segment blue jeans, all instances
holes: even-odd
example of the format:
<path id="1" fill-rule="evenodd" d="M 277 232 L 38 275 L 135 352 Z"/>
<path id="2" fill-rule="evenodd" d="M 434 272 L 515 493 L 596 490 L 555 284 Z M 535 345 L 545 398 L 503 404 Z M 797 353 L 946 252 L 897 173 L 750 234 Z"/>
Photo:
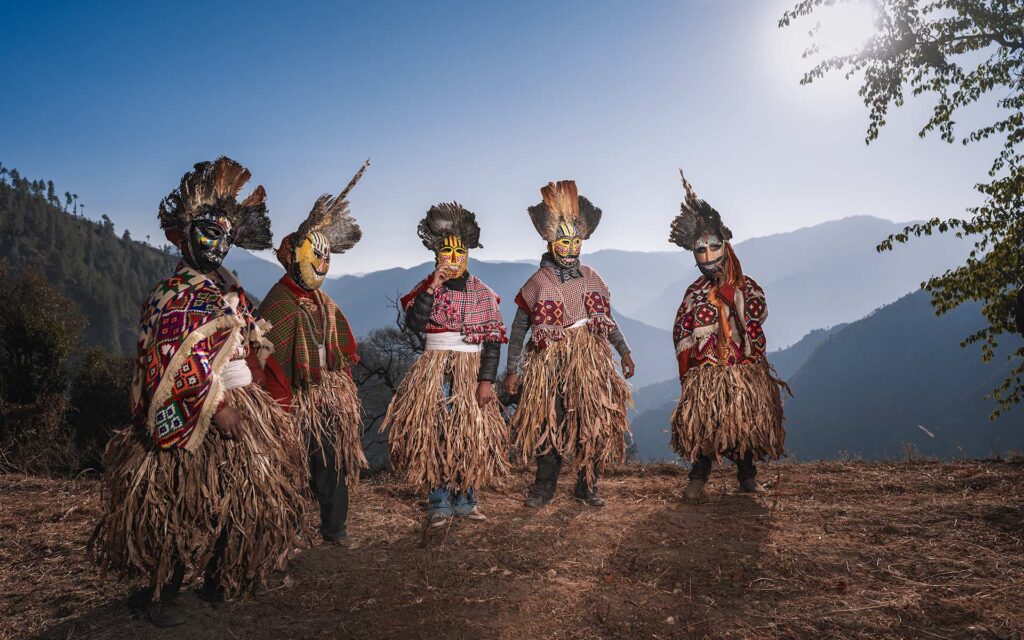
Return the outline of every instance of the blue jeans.
<path id="1" fill-rule="evenodd" d="M 428 515 L 463 516 L 471 512 L 478 504 L 476 499 L 475 492 L 472 488 L 464 492 L 456 492 L 444 487 L 439 487 L 432 490 L 428 496 Z"/>
<path id="2" fill-rule="evenodd" d="M 428 514 L 450 516 L 454 515 L 463 516 L 472 511 L 477 505 L 475 491 L 471 488 L 464 492 L 455 492 L 445 487 L 436 487 L 428 495 Z M 453 382 L 449 379 L 442 381 L 442 390 L 446 403 L 443 410 L 447 412 L 451 411 L 450 405 Z"/>

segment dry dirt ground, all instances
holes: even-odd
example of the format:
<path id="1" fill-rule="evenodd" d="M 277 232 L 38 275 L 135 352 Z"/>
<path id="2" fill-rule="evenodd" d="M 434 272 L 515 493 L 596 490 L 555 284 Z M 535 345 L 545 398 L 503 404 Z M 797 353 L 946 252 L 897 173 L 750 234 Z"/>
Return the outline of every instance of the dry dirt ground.
<path id="1" fill-rule="evenodd" d="M 136 617 L 124 602 L 133 584 L 99 577 L 85 561 L 84 546 L 97 512 L 97 484 L 91 480 L 60 481 L 0 475 L 0 637 L 64 638 L 662 638 L 1019 638 L 1024 626 L 1024 464 L 1010 462 L 968 461 L 952 463 L 828 463 L 772 466 L 761 471 L 771 493 L 759 498 L 736 493 L 730 468 L 715 470 L 707 500 L 695 505 L 679 500 L 684 472 L 668 465 L 627 467 L 601 481 L 608 507 L 597 511 L 574 502 L 562 486 L 555 502 L 537 513 L 520 505 L 528 475 L 521 471 L 504 489 L 484 492 L 480 506 L 492 517 L 487 523 L 456 522 L 449 528 L 425 530 L 423 503 L 382 477 L 364 483 L 354 492 L 351 531 L 361 544 L 357 550 L 315 548 L 304 551 L 278 586 L 244 601 L 211 606 L 187 592 L 190 620 L 185 626 L 161 633 Z"/>

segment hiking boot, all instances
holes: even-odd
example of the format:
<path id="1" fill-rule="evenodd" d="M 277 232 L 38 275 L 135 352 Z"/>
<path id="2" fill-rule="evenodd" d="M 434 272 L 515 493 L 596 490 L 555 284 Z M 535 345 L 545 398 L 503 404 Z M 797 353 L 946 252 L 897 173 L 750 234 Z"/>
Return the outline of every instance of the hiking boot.
<path id="1" fill-rule="evenodd" d="M 472 510 L 462 516 L 470 520 L 477 521 L 485 521 L 488 519 L 486 515 L 481 512 L 476 506 Z"/>
<path id="2" fill-rule="evenodd" d="M 596 491 L 587 491 L 585 492 L 574 492 L 575 499 L 591 507 L 600 508 L 606 506 L 606 501 L 597 494 Z"/>
<path id="3" fill-rule="evenodd" d="M 683 494 L 686 499 L 694 500 L 702 498 L 705 496 L 704 489 L 706 484 L 706 480 L 698 478 L 691 478 L 685 488 Z"/>
<path id="4" fill-rule="evenodd" d="M 766 493 L 766 489 L 754 478 L 750 478 L 740 482 L 740 488 L 741 492 L 747 493 L 762 494 Z"/>
<path id="5" fill-rule="evenodd" d="M 170 628 L 178 626 L 185 623 L 186 619 L 183 609 L 174 599 L 170 600 L 163 600 L 148 603 L 145 607 L 146 618 L 157 628 Z"/>
<path id="6" fill-rule="evenodd" d="M 336 546 L 351 550 L 357 548 L 358 545 L 346 532 L 339 535 L 324 539 L 324 546 Z"/>
<path id="7" fill-rule="evenodd" d="M 525 500 L 525 506 L 533 508 L 540 508 L 551 502 L 551 497 L 537 493 L 531 492 Z"/>

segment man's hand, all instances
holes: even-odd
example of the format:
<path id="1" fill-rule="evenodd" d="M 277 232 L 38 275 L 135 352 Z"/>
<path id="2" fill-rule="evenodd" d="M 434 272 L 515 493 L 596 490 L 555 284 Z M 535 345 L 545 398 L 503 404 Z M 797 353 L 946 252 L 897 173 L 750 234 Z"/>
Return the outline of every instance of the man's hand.
<path id="1" fill-rule="evenodd" d="M 496 399 L 493 382 L 484 380 L 478 383 L 476 393 L 476 397 L 479 407 L 485 407 Z"/>
<path id="2" fill-rule="evenodd" d="M 431 275 L 428 282 L 428 288 L 433 291 L 434 291 L 450 278 L 447 270 L 437 268 Z"/>
<path id="3" fill-rule="evenodd" d="M 240 439 L 242 432 L 242 423 L 239 412 L 230 406 L 225 405 L 214 414 L 214 423 L 218 430 L 225 438 L 232 439 Z"/>
<path id="4" fill-rule="evenodd" d="M 627 353 L 622 357 L 621 366 L 624 378 L 629 379 L 635 374 L 635 366 L 630 353 Z"/>
<path id="5" fill-rule="evenodd" d="M 515 373 L 508 373 L 504 381 L 504 389 L 507 395 L 512 396 L 518 391 L 519 383 L 519 374 Z"/>

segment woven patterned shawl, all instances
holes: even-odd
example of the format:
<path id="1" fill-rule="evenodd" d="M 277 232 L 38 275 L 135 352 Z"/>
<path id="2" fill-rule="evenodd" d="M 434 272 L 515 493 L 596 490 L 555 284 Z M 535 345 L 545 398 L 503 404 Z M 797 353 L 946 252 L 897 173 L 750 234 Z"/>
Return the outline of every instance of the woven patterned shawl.
<path id="1" fill-rule="evenodd" d="M 476 344 L 487 342 L 507 343 L 506 330 L 499 309 L 500 299 L 489 287 L 473 275 L 467 275 L 465 291 L 452 290 L 442 286 L 435 293 L 434 302 L 426 331 L 430 333 L 449 331 L 462 333 L 465 343 Z M 413 305 L 415 298 L 427 288 L 428 279 L 424 279 L 409 293 L 401 299 L 402 308 L 407 310 Z"/>
<path id="2" fill-rule="evenodd" d="M 319 357 L 319 345 L 323 343 L 327 356 L 326 371 L 341 371 L 358 362 L 357 345 L 346 318 L 336 303 L 319 289 L 309 292 L 298 293 L 295 285 L 288 281 L 289 277 L 285 275 L 268 293 L 260 307 L 260 314 L 273 325 L 266 336 L 274 345 L 274 357 L 293 390 L 320 382 L 322 369 Z"/>
<path id="3" fill-rule="evenodd" d="M 224 392 L 220 372 L 227 363 L 236 357 L 244 356 L 248 348 L 256 348 L 262 364 L 273 349 L 262 336 L 267 324 L 261 320 L 233 275 L 225 269 L 218 270 L 219 283 L 179 263 L 175 273 L 159 282 L 142 309 L 138 345 L 131 395 L 133 424 L 150 435 L 153 442 L 162 449 L 181 448 L 194 452 L 201 443 Z"/>
<path id="4" fill-rule="evenodd" d="M 729 301 L 718 299 L 724 309 L 725 320 L 732 331 L 722 332 L 722 313 L 713 296 L 714 288 L 707 278 L 700 276 L 687 290 L 676 316 L 673 333 L 673 339 L 677 354 L 689 349 L 691 362 L 695 364 L 729 365 L 757 362 L 764 358 L 766 341 L 762 325 L 767 318 L 768 312 L 764 291 L 751 277 L 744 276 L 744 286 L 734 289 L 733 299 Z"/>
<path id="5" fill-rule="evenodd" d="M 564 329 L 583 319 L 589 319 L 588 329 L 604 336 L 616 325 L 611 314 L 609 289 L 598 273 L 590 267 L 581 264 L 582 278 L 576 278 L 561 282 L 550 268 L 542 267 L 523 285 L 516 298 L 517 306 L 530 315 L 532 343 L 539 348 L 544 348 L 550 341 L 561 341 L 564 337 Z"/>

